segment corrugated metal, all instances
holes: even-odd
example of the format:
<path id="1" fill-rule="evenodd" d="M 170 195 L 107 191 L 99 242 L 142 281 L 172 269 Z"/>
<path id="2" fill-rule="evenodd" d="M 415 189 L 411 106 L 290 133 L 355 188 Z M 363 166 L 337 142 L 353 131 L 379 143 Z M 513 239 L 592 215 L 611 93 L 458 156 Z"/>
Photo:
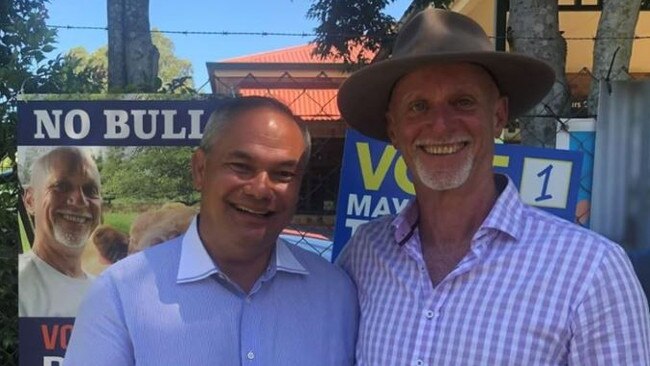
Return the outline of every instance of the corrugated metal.
<path id="1" fill-rule="evenodd" d="M 241 94 L 246 96 L 253 95 L 273 97 L 288 105 L 296 115 L 307 121 L 314 120 L 329 120 L 336 121 L 340 119 L 340 113 L 336 104 L 337 89 L 247 89 L 240 89 Z"/>
<path id="2" fill-rule="evenodd" d="M 592 202 L 592 229 L 630 248 L 650 247 L 650 79 L 640 81 L 612 82 L 610 94 L 606 83 L 601 82 L 599 108 L 596 126 L 596 140 Z"/>

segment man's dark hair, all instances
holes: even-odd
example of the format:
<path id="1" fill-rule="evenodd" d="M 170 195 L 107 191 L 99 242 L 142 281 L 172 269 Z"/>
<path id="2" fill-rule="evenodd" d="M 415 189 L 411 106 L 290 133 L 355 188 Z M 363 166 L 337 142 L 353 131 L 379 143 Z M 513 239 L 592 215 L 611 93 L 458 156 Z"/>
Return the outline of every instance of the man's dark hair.
<path id="1" fill-rule="evenodd" d="M 292 119 L 300 129 L 302 133 L 306 149 L 305 163 L 309 158 L 311 147 L 311 139 L 308 130 L 302 121 L 294 115 L 290 108 L 281 102 L 273 98 L 261 96 L 245 96 L 226 100 L 212 113 L 205 127 L 200 145 L 200 149 L 208 152 L 218 139 L 221 132 L 240 114 L 252 110 L 260 108 L 267 108 L 286 115 Z"/>

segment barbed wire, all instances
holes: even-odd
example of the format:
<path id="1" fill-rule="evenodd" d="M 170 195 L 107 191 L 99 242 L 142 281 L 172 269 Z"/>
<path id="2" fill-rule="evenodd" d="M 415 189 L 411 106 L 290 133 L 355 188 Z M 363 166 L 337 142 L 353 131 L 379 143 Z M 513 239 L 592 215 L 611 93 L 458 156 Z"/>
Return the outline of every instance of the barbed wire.
<path id="1" fill-rule="evenodd" d="M 266 37 L 270 36 L 293 37 L 316 37 L 317 33 L 299 32 L 281 32 L 261 31 L 257 32 L 249 31 L 204 31 L 184 30 L 180 31 L 176 30 L 167 30 L 151 29 L 151 33 L 190 35 L 206 35 L 229 36 L 257 36 Z M 562 37 L 568 41 L 594 41 L 599 39 L 620 40 L 627 40 L 632 39 L 637 40 L 650 39 L 650 35 L 632 35 L 634 36 L 620 37 L 615 36 L 609 37 Z M 50 25 L 45 25 L 49 28 L 55 29 L 78 30 L 97 30 L 108 31 L 108 27 L 96 26 Z M 541 40 L 552 40 L 557 37 L 517 37 L 518 39 Z M 363 36 L 358 34 L 341 34 L 332 34 L 333 37 L 349 38 Z M 507 36 L 493 36 L 487 36 L 492 39 L 506 39 Z"/>

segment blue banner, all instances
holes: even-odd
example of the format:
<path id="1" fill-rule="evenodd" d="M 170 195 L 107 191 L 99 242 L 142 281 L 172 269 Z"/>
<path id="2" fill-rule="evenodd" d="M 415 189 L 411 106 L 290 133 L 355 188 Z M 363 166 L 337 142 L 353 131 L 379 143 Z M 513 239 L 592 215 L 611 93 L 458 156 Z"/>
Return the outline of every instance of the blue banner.
<path id="1" fill-rule="evenodd" d="M 359 225 L 381 216 L 395 214 L 402 210 L 415 193 L 414 187 L 403 158 L 392 145 L 367 137 L 349 128 L 346 137 L 339 189 L 333 255 L 334 259 Z M 538 207 L 570 221 L 574 221 L 582 158 L 581 152 L 526 147 L 518 145 L 495 144 L 494 171 L 508 175 L 518 188 L 523 201 L 528 204 Z"/>
<path id="2" fill-rule="evenodd" d="M 22 101 L 18 103 L 18 111 L 19 123 L 17 133 L 17 144 L 24 146 L 186 146 L 198 145 L 205 125 L 210 115 L 219 105 L 219 99 L 201 100 L 72 100 L 56 101 L 38 100 Z"/>

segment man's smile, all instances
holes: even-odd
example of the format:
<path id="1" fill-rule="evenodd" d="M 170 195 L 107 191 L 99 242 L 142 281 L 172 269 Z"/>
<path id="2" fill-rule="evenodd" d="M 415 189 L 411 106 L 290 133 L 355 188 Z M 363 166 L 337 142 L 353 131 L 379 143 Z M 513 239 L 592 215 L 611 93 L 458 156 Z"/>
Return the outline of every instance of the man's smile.
<path id="1" fill-rule="evenodd" d="M 420 142 L 416 142 L 415 146 L 419 149 L 430 155 L 450 155 L 456 153 L 461 150 L 469 144 L 469 141 L 459 141 L 461 142 L 447 143 L 442 143 Z"/>
<path id="2" fill-rule="evenodd" d="M 64 220 L 78 224 L 84 224 L 89 222 L 92 221 L 93 217 L 91 214 L 85 213 L 79 213 L 68 211 L 63 211 L 63 210 L 57 212 L 58 216 L 64 219 Z"/>
<path id="3" fill-rule="evenodd" d="M 270 210 L 255 208 L 238 204 L 231 203 L 232 208 L 233 207 L 238 211 L 244 213 L 266 218 L 267 217 L 271 216 L 274 212 Z"/>

